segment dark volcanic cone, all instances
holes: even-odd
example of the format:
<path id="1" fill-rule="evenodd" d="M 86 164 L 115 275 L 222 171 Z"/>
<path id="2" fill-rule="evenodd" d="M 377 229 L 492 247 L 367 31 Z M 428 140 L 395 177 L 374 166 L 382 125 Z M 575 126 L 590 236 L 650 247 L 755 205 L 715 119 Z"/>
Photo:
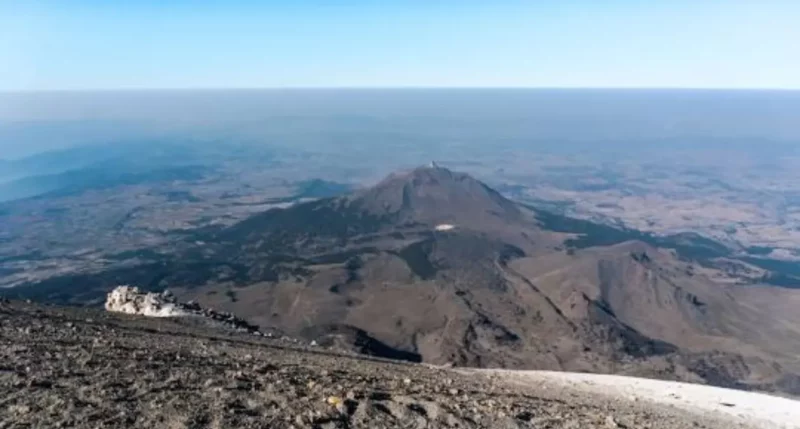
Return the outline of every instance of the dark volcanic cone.
<path id="1" fill-rule="evenodd" d="M 393 174 L 374 186 L 349 195 L 299 204 L 286 209 L 271 210 L 248 219 L 226 230 L 213 240 L 244 242 L 257 245 L 260 249 L 282 247 L 300 241 L 327 239 L 337 239 L 340 246 L 344 240 L 349 241 L 359 235 L 421 227 L 430 229 L 438 225 L 445 224 L 482 231 L 505 229 L 509 225 L 526 223 L 533 226 L 534 220 L 531 214 L 486 185 L 466 174 L 453 172 L 445 168 L 434 166 L 417 168 L 408 172 Z"/>
<path id="2" fill-rule="evenodd" d="M 516 222 L 522 218 L 522 213 L 517 205 L 483 183 L 464 173 L 454 172 L 448 169 L 436 166 L 417 168 L 408 172 L 392 174 L 375 186 L 347 197 L 350 201 L 372 214 L 383 217 L 390 216 L 400 221 L 412 221 L 425 223 L 462 222 L 475 223 L 482 220 L 497 219 Z"/>

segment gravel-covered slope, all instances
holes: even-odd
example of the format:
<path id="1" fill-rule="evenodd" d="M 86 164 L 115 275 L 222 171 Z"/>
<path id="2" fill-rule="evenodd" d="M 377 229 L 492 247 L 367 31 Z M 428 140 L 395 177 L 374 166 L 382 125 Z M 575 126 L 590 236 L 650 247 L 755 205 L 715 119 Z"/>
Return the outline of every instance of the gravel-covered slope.
<path id="1" fill-rule="evenodd" d="M 0 428 L 259 428 L 431 428 L 450 427 L 473 428 L 734 428 L 685 413 L 642 404 L 602 401 L 575 391 L 517 385 L 489 375 L 464 374 L 447 369 L 354 356 L 320 348 L 300 346 L 292 342 L 222 331 L 191 319 L 151 319 L 84 309 L 48 307 L 16 302 L 0 304 Z"/>

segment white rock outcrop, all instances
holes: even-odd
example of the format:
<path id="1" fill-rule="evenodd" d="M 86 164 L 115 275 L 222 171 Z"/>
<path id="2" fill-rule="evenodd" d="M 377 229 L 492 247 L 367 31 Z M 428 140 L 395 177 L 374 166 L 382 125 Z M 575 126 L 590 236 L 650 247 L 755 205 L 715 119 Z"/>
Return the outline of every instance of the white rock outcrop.
<path id="1" fill-rule="evenodd" d="M 141 315 L 151 317 L 175 317 L 188 315 L 188 313 L 178 307 L 172 295 L 166 292 L 159 294 L 154 293 L 142 292 L 136 287 L 126 286 L 119 286 L 108 294 L 105 306 L 107 311 Z"/>
<path id="2" fill-rule="evenodd" d="M 117 287 L 108 294 L 105 305 L 106 311 L 153 317 L 195 317 L 217 325 L 224 326 L 235 331 L 252 333 L 258 335 L 272 337 L 275 333 L 274 329 L 269 332 L 262 332 L 258 326 L 250 324 L 246 320 L 239 318 L 228 312 L 221 312 L 201 307 L 198 303 L 191 301 L 182 304 L 167 290 L 161 293 L 142 292 L 136 287 L 125 285 Z"/>

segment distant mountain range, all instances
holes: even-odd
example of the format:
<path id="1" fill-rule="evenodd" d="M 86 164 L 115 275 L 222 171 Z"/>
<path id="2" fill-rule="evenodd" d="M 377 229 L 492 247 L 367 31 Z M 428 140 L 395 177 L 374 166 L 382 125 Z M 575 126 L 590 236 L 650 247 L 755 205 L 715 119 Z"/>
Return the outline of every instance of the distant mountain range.
<path id="1" fill-rule="evenodd" d="M 751 284 L 763 271 L 733 257 L 726 247 L 691 233 L 663 237 L 576 220 L 514 202 L 473 177 L 433 165 L 393 174 L 375 186 L 340 196 L 327 196 L 341 191 L 324 182 L 308 182 L 306 192 L 321 199 L 263 212 L 229 227 L 207 227 L 188 234 L 181 245 L 129 254 L 112 270 L 58 277 L 12 289 L 14 295 L 54 302 L 97 303 L 114 285 L 129 284 L 152 290 L 170 289 L 181 299 L 232 312 L 259 325 L 384 356 L 442 364 L 610 372 L 800 393 L 800 314 L 800 290 Z"/>

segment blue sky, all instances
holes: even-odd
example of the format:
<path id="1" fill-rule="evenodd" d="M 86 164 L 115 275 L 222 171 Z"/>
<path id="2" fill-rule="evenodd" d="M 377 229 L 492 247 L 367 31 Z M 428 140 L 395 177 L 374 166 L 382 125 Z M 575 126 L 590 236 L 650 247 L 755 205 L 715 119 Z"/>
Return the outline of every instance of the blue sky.
<path id="1" fill-rule="evenodd" d="M 761 88 L 800 89 L 800 1 L 742 0 L 645 0 L 479 1 L 467 0 L 389 1 L 347 0 L 309 1 L 103 1 L 95 0 L 47 1 L 0 0 L 0 88 L 4 90 L 275 87 L 604 87 Z"/>

